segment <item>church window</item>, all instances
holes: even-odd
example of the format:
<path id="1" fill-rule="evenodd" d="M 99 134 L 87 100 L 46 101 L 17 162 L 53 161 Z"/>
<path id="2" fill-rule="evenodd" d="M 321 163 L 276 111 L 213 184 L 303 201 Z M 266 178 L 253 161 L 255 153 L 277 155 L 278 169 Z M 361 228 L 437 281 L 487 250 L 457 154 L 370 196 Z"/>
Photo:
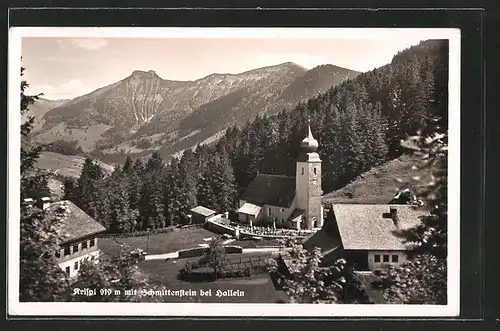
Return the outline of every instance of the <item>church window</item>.
<path id="1" fill-rule="evenodd" d="M 314 169 L 314 174 L 316 175 L 317 174 L 316 169 L 316 167 L 314 167 L 313 171 Z"/>
<path id="2" fill-rule="evenodd" d="M 271 209 L 269 206 L 268 211 L 268 215 L 271 215 Z"/>
<path id="3" fill-rule="evenodd" d="M 285 209 L 283 208 L 281 208 L 281 212 L 284 213 L 285 211 Z"/>
<path id="4" fill-rule="evenodd" d="M 304 167 L 302 167 L 302 169 L 301 174 L 304 175 Z"/>

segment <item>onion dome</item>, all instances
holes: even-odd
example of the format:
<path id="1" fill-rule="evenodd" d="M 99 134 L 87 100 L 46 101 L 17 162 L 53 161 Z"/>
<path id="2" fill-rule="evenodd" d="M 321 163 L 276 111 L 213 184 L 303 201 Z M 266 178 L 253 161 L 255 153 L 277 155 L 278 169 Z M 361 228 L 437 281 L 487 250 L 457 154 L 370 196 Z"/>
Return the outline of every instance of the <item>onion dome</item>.
<path id="1" fill-rule="evenodd" d="M 308 136 L 302 140 L 300 145 L 302 149 L 305 153 L 311 153 L 316 152 L 319 146 L 318 141 L 313 137 L 310 126 L 310 119 L 308 119 Z"/>

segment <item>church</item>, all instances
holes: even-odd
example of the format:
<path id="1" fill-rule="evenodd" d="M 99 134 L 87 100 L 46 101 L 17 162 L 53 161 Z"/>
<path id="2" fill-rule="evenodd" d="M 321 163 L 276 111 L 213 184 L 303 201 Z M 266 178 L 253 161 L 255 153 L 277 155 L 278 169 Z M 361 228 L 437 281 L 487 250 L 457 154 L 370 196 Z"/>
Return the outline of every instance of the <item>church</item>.
<path id="1" fill-rule="evenodd" d="M 270 225 L 298 229 L 310 229 L 321 228 L 323 224 L 323 208 L 321 202 L 322 193 L 321 184 L 321 160 L 317 151 L 319 145 L 317 140 L 313 137 L 310 126 L 310 120 L 308 120 L 308 135 L 300 142 L 301 152 L 296 164 L 296 177 L 265 174 L 258 174 L 250 184 L 239 201 L 238 220 L 251 226 L 256 225 Z"/>

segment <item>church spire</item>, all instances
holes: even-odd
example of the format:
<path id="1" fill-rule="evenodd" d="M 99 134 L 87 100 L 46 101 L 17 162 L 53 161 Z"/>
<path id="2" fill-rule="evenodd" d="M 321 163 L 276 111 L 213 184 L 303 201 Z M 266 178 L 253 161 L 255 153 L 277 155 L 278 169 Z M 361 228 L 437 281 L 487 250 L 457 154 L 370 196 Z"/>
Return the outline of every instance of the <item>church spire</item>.
<path id="1" fill-rule="evenodd" d="M 307 153 L 311 153 L 316 152 L 316 151 L 319 146 L 318 141 L 313 137 L 310 124 L 310 119 L 308 115 L 308 134 L 302 141 L 300 145 L 304 152 Z"/>

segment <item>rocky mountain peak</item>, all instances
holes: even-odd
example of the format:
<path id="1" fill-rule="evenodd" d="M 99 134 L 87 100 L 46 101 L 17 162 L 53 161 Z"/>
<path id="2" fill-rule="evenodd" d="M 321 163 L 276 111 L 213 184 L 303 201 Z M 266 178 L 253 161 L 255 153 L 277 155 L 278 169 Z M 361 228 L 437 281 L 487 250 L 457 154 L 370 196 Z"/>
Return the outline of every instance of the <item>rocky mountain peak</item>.
<path id="1" fill-rule="evenodd" d="M 155 77 L 156 78 L 160 78 L 156 73 L 154 70 L 148 70 L 147 72 L 142 70 L 134 70 L 130 76 L 128 77 L 133 78 L 147 78 L 151 76 Z"/>

